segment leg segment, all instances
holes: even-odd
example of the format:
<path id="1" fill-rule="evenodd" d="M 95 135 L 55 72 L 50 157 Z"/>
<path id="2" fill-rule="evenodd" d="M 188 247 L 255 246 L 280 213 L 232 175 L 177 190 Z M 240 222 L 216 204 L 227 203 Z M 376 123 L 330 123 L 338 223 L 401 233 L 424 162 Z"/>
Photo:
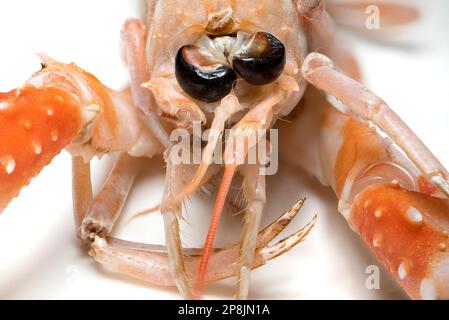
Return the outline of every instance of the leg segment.
<path id="1" fill-rule="evenodd" d="M 138 20 L 132 19 L 127 21 L 123 27 L 122 36 L 125 45 L 127 61 L 128 62 L 131 81 L 131 90 L 134 103 L 145 115 L 144 120 L 148 128 L 166 149 L 170 144 L 169 137 L 165 129 L 161 123 L 155 109 L 156 104 L 152 95 L 148 90 L 142 88 L 142 84 L 150 79 L 145 53 L 145 38 L 146 34 L 144 25 Z"/>
<path id="2" fill-rule="evenodd" d="M 331 94 L 339 100 L 358 116 L 367 121 L 371 121 L 384 132 L 406 153 L 409 158 L 423 174 L 427 180 L 431 182 L 444 193 L 449 197 L 449 174 L 440 162 L 403 121 L 390 109 L 386 103 L 359 83 L 342 74 L 335 70 L 330 59 L 320 54 L 312 53 L 306 59 L 302 68 L 302 73 L 305 79 L 319 89 Z"/>
<path id="3" fill-rule="evenodd" d="M 137 243 L 120 240 L 107 236 L 118 216 L 125 201 L 138 165 L 136 160 L 123 155 L 116 164 L 99 195 L 94 200 L 91 209 L 81 226 L 85 239 L 90 239 L 91 249 L 89 253 L 96 261 L 115 271 L 156 285 L 169 286 L 179 285 L 179 279 L 173 277 L 173 259 L 169 258 L 170 250 L 165 247 Z M 314 225 L 314 220 L 299 231 L 276 244 L 270 246 L 269 242 L 281 232 L 293 219 L 300 210 L 300 202 L 286 212 L 276 221 L 259 233 L 252 269 L 258 267 L 288 250 L 304 239 Z M 210 271 L 205 275 L 205 281 L 213 281 L 232 276 L 236 273 L 233 267 L 238 260 L 239 247 L 236 245 L 226 249 L 211 249 Z M 80 174 L 85 178 L 75 181 L 74 200 L 80 218 L 84 209 L 89 207 L 87 203 L 83 203 L 83 199 L 89 200 L 88 186 L 90 185 L 88 170 L 88 165 L 78 162 L 82 159 L 74 159 L 74 173 Z M 181 252 L 182 257 L 185 253 L 193 258 L 185 262 L 186 278 L 194 275 L 199 265 L 200 249 L 186 249 Z M 167 220 L 166 226 L 177 229 L 177 220 Z M 179 173 L 175 166 L 175 170 L 169 170 L 175 179 Z M 171 237 L 171 243 L 176 243 L 176 238 Z M 124 186 L 115 188 L 115 186 L 120 184 Z"/>
<path id="4" fill-rule="evenodd" d="M 115 239 L 99 233 L 91 236 L 92 240 L 90 254 L 96 261 L 117 272 L 148 282 L 158 285 L 167 286 L 179 285 L 179 279 L 173 277 L 173 266 L 166 247 L 142 244 Z M 282 253 L 287 251 L 296 244 L 305 238 L 313 226 L 314 221 L 296 233 L 276 244 L 269 246 L 269 242 L 281 232 L 293 219 L 302 207 L 298 203 L 260 233 L 257 240 L 257 247 L 252 267 L 256 268 Z M 212 281 L 234 276 L 233 266 L 237 260 L 239 250 L 237 245 L 221 250 L 213 250 L 211 261 L 212 270 L 207 273 L 205 280 Z M 78 208 L 87 208 L 88 206 L 82 203 L 82 199 L 89 199 L 85 195 L 86 189 L 80 188 L 90 184 L 86 165 L 80 166 L 79 159 L 75 159 L 74 172 L 83 174 L 87 179 L 75 183 L 74 196 Z M 187 254 L 193 258 L 187 260 L 185 266 L 186 274 L 192 276 L 198 268 L 200 249 L 185 249 L 180 255 Z M 121 166 L 119 161 L 110 176 L 120 177 L 132 176 L 133 168 L 126 164 L 130 159 L 124 157 Z M 128 192 L 109 192 L 109 202 L 117 204 L 124 203 Z M 115 220 L 120 210 L 114 209 L 112 214 L 108 217 L 103 217 L 110 226 Z M 105 186 L 106 190 L 112 188 L 106 186 L 116 179 L 109 178 Z M 175 174 L 172 178 L 177 178 L 177 169 L 167 171 Z M 177 227 L 177 222 L 170 222 L 165 225 Z M 97 197 L 93 202 L 97 202 L 107 197 Z M 95 204 L 91 207 L 99 207 L 101 203 Z M 132 173 L 125 173 L 131 168 Z M 121 208 L 121 204 L 114 207 Z"/>
<path id="5" fill-rule="evenodd" d="M 217 196 L 214 207 L 208 233 L 206 238 L 202 255 L 195 283 L 195 291 L 197 295 L 201 295 L 209 259 L 214 240 L 220 219 L 233 177 L 239 165 L 243 164 L 249 150 L 257 146 L 259 139 L 264 138 L 260 135 L 270 127 L 276 112 L 275 107 L 280 100 L 282 92 L 274 92 L 268 98 L 248 112 L 233 129 L 233 131 L 228 141 L 224 154 L 225 170 Z"/>
<path id="6" fill-rule="evenodd" d="M 162 247 L 129 242 L 110 238 L 105 239 L 97 236 L 92 244 L 90 253 L 96 261 L 117 272 L 154 284 L 162 286 L 175 286 L 176 284 L 169 266 L 169 260 L 166 248 Z M 271 246 L 267 244 L 282 231 L 293 220 L 300 208 L 299 202 L 278 219 L 259 233 L 252 266 L 253 269 L 263 265 L 270 260 L 289 250 L 304 239 L 312 229 L 315 219 L 299 231 Z M 205 282 L 214 281 L 230 277 L 235 275 L 235 264 L 238 260 L 239 252 L 239 245 L 235 245 L 225 249 L 214 250 L 210 260 L 210 267 L 205 276 Z M 192 257 L 185 262 L 187 274 L 193 276 L 198 268 L 201 249 L 184 249 L 184 253 Z"/>
<path id="7" fill-rule="evenodd" d="M 210 257 L 212 253 L 214 241 L 221 215 L 223 211 L 226 200 L 232 181 L 232 180 L 237 168 L 236 165 L 226 165 L 225 170 L 218 194 L 215 203 L 208 231 L 202 253 L 195 282 L 195 286 L 194 288 L 196 297 L 201 297 L 203 289 L 205 279 Z"/>
<path id="8" fill-rule="evenodd" d="M 126 154 L 122 154 L 117 161 L 99 194 L 95 198 L 89 210 L 80 227 L 80 234 L 83 241 L 93 241 L 95 236 L 107 236 L 111 231 L 116 221 L 121 213 L 127 197 L 132 186 L 139 169 L 139 159 L 133 158 Z M 75 199 L 81 198 L 80 194 L 76 194 Z"/>
<path id="9" fill-rule="evenodd" d="M 77 232 L 87 213 L 92 202 L 93 196 L 91 180 L 91 176 L 90 163 L 86 163 L 82 157 L 72 157 L 72 190 L 73 206 L 75 221 L 75 225 Z"/>
<path id="10" fill-rule="evenodd" d="M 403 154 L 398 152 L 398 148 L 366 122 L 342 113 L 329 103 L 325 95 L 314 88 L 309 88 L 300 117 L 290 124 L 283 124 L 280 141 L 296 141 L 280 147 L 293 161 L 320 179 L 323 183 L 331 185 L 339 200 L 338 210 L 347 220 L 353 230 L 358 233 L 372 251 L 405 291 L 413 298 L 449 298 L 449 289 L 447 285 L 449 278 L 449 256 L 447 250 L 449 246 L 449 200 L 435 189 L 420 183 L 421 173 Z"/>
<path id="11" fill-rule="evenodd" d="M 298 8 L 299 13 L 304 17 L 309 24 L 316 36 L 319 44 L 326 48 L 328 48 L 334 45 L 335 33 L 335 26 L 333 21 L 327 12 L 325 8 L 325 4 L 323 0 L 311 0 L 307 1 L 300 1 Z M 315 43 L 315 47 L 317 46 Z"/>
<path id="12" fill-rule="evenodd" d="M 249 290 L 250 278 L 250 273 L 256 247 L 256 243 L 262 215 L 266 202 L 265 176 L 259 174 L 260 165 L 247 165 L 244 169 L 244 175 L 243 190 L 245 198 L 248 203 L 245 214 L 239 254 L 238 269 L 237 273 L 238 283 L 236 298 L 240 300 L 243 300 L 247 298 Z"/>
<path id="13" fill-rule="evenodd" d="M 323 0 L 312 0 L 308 1 L 300 1 L 298 9 L 299 13 L 304 17 L 308 25 L 309 33 L 309 39 L 311 43 L 310 51 L 320 51 L 332 58 L 338 67 L 340 69 L 347 75 L 354 79 L 359 80 L 361 79 L 361 72 L 358 63 L 350 51 L 344 45 L 336 32 L 336 28 L 333 20 L 326 10 L 326 5 Z"/>
<path id="14" fill-rule="evenodd" d="M 161 212 L 164 220 L 166 242 L 168 257 L 168 263 L 172 276 L 179 291 L 185 299 L 191 299 L 192 297 L 190 286 L 186 272 L 184 258 L 180 236 L 179 223 L 178 219 L 182 213 L 180 204 L 173 206 L 166 206 L 163 204 L 161 208 Z M 182 185 L 183 169 L 183 164 L 173 164 L 169 155 L 168 157 L 167 164 L 164 197 L 163 201 L 178 193 Z"/>

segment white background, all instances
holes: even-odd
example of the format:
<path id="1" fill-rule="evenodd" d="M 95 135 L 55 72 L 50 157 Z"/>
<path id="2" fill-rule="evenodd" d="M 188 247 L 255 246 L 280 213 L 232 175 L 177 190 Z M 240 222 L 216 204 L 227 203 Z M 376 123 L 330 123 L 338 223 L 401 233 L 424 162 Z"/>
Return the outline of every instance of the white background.
<path id="1" fill-rule="evenodd" d="M 89 257 L 75 239 L 71 211 L 71 196 L 70 157 L 64 152 L 31 183 L 0 217 L 0 298 L 16 299 L 37 298 L 173 299 L 180 298 L 175 289 L 160 288 L 107 272 Z M 335 197 L 329 190 L 320 186 L 313 180 L 289 166 L 282 165 L 278 176 L 269 180 L 268 189 L 269 206 L 263 223 L 267 224 L 287 208 L 301 195 L 307 195 L 310 199 L 300 215 L 286 231 L 292 232 L 307 222 L 314 213 L 319 213 L 318 222 L 309 239 L 284 256 L 253 272 L 250 298 L 302 299 L 307 298 L 374 299 L 401 298 L 405 296 L 382 270 L 381 290 L 366 290 L 365 285 L 365 267 L 377 263 L 336 210 Z M 23 83 L 40 65 L 33 53 L 42 51 L 61 61 L 68 62 L 72 61 L 96 75 L 109 86 L 119 89 L 127 83 L 127 72 L 121 58 L 119 30 L 126 17 L 140 17 L 140 1 L 106 0 L 1 0 L 0 5 L 0 91 L 7 91 Z M 422 1 L 423 13 L 421 21 L 388 44 L 365 40 L 359 37 L 349 36 L 349 41 L 361 62 L 368 86 L 385 99 L 449 168 L 449 150 L 447 142 L 449 135 L 449 18 L 449 2 L 442 0 Z M 149 161 L 145 177 L 140 178 L 125 210 L 128 216 L 140 209 L 151 207 L 160 201 L 163 178 L 163 163 L 159 160 Z M 121 220 L 115 234 L 125 239 L 163 244 L 162 218 L 157 214 L 127 223 L 127 218 Z M 183 227 L 183 240 L 188 245 L 200 245 L 203 241 L 211 210 L 210 200 L 195 198 L 188 207 L 189 226 Z M 238 239 L 241 216 L 228 214 L 221 225 L 218 243 L 224 244 Z M 231 279 L 207 286 L 208 298 L 232 298 L 235 280 Z M 94 183 L 97 189 L 103 178 L 110 161 L 105 164 L 95 163 Z"/>

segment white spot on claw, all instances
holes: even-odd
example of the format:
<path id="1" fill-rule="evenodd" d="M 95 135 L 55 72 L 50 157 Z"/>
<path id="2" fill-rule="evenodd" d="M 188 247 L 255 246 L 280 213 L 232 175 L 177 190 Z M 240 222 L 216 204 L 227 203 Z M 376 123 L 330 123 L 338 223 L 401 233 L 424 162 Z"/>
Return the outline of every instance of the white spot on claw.
<path id="1" fill-rule="evenodd" d="M 42 152 L 42 147 L 40 143 L 35 141 L 34 140 L 31 144 L 33 149 L 33 152 L 37 155 L 41 154 Z"/>
<path id="2" fill-rule="evenodd" d="M 51 137 L 52 141 L 56 142 L 57 140 L 58 142 L 59 136 L 58 131 L 56 130 L 52 130 L 51 133 Z"/>
<path id="3" fill-rule="evenodd" d="M 413 207 L 410 207 L 407 211 L 407 216 L 410 222 L 417 224 L 421 224 L 423 221 L 423 216 L 421 212 L 417 209 Z"/>
<path id="4" fill-rule="evenodd" d="M 381 209 L 377 209 L 374 213 L 374 215 L 376 218 L 380 218 L 382 215 L 382 211 Z"/>
<path id="5" fill-rule="evenodd" d="M 8 175 L 12 174 L 14 172 L 16 165 L 16 163 L 14 159 L 11 155 L 8 155 L 1 158 L 0 159 L 0 164 L 1 164 Z"/>
<path id="6" fill-rule="evenodd" d="M 48 107 L 46 108 L 46 112 L 48 116 L 53 116 L 54 114 L 54 110 L 52 109 L 54 108 Z"/>
<path id="7" fill-rule="evenodd" d="M 398 268 L 398 274 L 400 279 L 402 280 L 406 278 L 408 274 L 408 267 L 406 263 L 402 261 Z"/>
<path id="8" fill-rule="evenodd" d="M 437 298 L 437 294 L 436 290 L 435 285 L 432 279 L 423 279 L 420 286 L 420 294 L 422 299 L 425 300 L 434 300 Z"/>
<path id="9" fill-rule="evenodd" d="M 0 110 L 5 110 L 9 108 L 10 107 L 9 103 L 5 102 L 0 102 Z"/>
<path id="10" fill-rule="evenodd" d="M 25 121 L 24 124 L 25 129 L 29 130 L 30 128 L 31 130 L 32 125 L 30 121 Z"/>
<path id="11" fill-rule="evenodd" d="M 381 235 L 377 234 L 376 233 L 373 237 L 373 239 L 372 244 L 374 248 L 378 248 L 380 247 L 382 238 Z"/>

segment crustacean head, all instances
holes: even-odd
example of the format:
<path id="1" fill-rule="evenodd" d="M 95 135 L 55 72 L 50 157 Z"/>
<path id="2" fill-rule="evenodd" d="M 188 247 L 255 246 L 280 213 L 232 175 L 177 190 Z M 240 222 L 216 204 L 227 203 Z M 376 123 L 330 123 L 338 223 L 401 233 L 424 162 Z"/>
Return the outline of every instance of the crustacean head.
<path id="1" fill-rule="evenodd" d="M 144 85 L 152 91 L 162 115 L 175 121 L 179 127 L 189 127 L 192 121 L 207 121 L 203 113 L 213 112 L 225 96 L 232 95 L 238 99 L 242 110 L 250 110 L 269 99 L 273 99 L 273 92 L 282 93 L 276 107 L 282 115 L 288 114 L 296 105 L 303 93 L 305 84 L 299 73 L 306 50 L 306 42 L 301 22 L 297 17 L 294 1 L 190 1 L 188 8 L 179 8 L 179 2 L 170 0 L 157 2 L 148 29 L 147 56 L 151 79 Z M 174 19 L 160 21 L 161 13 Z"/>
<path id="2" fill-rule="evenodd" d="M 298 103 L 305 90 L 305 82 L 300 73 L 301 66 L 306 53 L 306 42 L 302 23 L 297 13 L 296 2 L 291 0 L 271 1 L 266 0 L 252 1 L 215 0 L 203 1 L 196 0 L 188 2 L 188 7 L 182 8 L 179 1 L 170 0 L 154 2 L 149 7 L 147 45 L 147 60 L 150 79 L 143 85 L 152 92 L 160 114 L 174 122 L 179 129 L 190 129 L 197 121 L 210 128 L 206 146 L 202 153 L 201 162 L 194 176 L 179 192 L 162 203 L 162 209 L 177 208 L 183 199 L 197 190 L 206 174 L 216 147 L 221 145 L 219 139 L 227 126 L 233 126 L 223 156 L 224 173 L 217 196 L 195 283 L 195 293 L 201 295 L 202 288 L 217 226 L 234 175 L 240 165 L 244 163 L 249 151 L 261 146 L 262 137 L 271 127 L 278 117 L 288 114 Z M 262 160 L 252 164 L 261 168 Z M 178 152 L 170 152 L 170 156 Z"/>

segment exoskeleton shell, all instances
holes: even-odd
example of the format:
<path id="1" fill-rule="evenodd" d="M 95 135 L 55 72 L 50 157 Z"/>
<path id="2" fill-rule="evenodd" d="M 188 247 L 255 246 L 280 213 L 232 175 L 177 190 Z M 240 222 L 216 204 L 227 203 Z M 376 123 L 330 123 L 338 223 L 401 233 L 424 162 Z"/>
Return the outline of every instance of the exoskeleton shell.
<path id="1" fill-rule="evenodd" d="M 307 53 L 307 44 L 303 23 L 298 17 L 294 1 L 289 0 L 271 1 L 266 0 L 250 1 L 207 1 L 193 0 L 184 5 L 180 0 L 166 0 L 162 1 L 148 1 L 149 15 L 148 24 L 147 57 L 151 79 L 146 85 L 154 94 L 158 107 L 166 111 L 175 108 L 192 108 L 201 103 L 197 101 L 193 102 L 189 96 L 185 94 L 178 84 L 175 77 L 175 58 L 178 51 L 184 45 L 196 43 L 203 34 L 211 34 L 215 37 L 221 35 L 232 34 L 241 31 L 253 34 L 260 32 L 268 32 L 280 40 L 286 46 L 286 66 L 282 76 L 275 83 L 259 88 L 254 87 L 243 81 L 237 81 L 234 91 L 246 108 L 251 110 L 255 94 L 260 102 L 274 90 L 281 90 L 285 93 L 277 109 L 282 110 L 281 114 L 287 114 L 297 105 L 305 89 L 305 83 L 299 72 L 304 58 Z"/>

